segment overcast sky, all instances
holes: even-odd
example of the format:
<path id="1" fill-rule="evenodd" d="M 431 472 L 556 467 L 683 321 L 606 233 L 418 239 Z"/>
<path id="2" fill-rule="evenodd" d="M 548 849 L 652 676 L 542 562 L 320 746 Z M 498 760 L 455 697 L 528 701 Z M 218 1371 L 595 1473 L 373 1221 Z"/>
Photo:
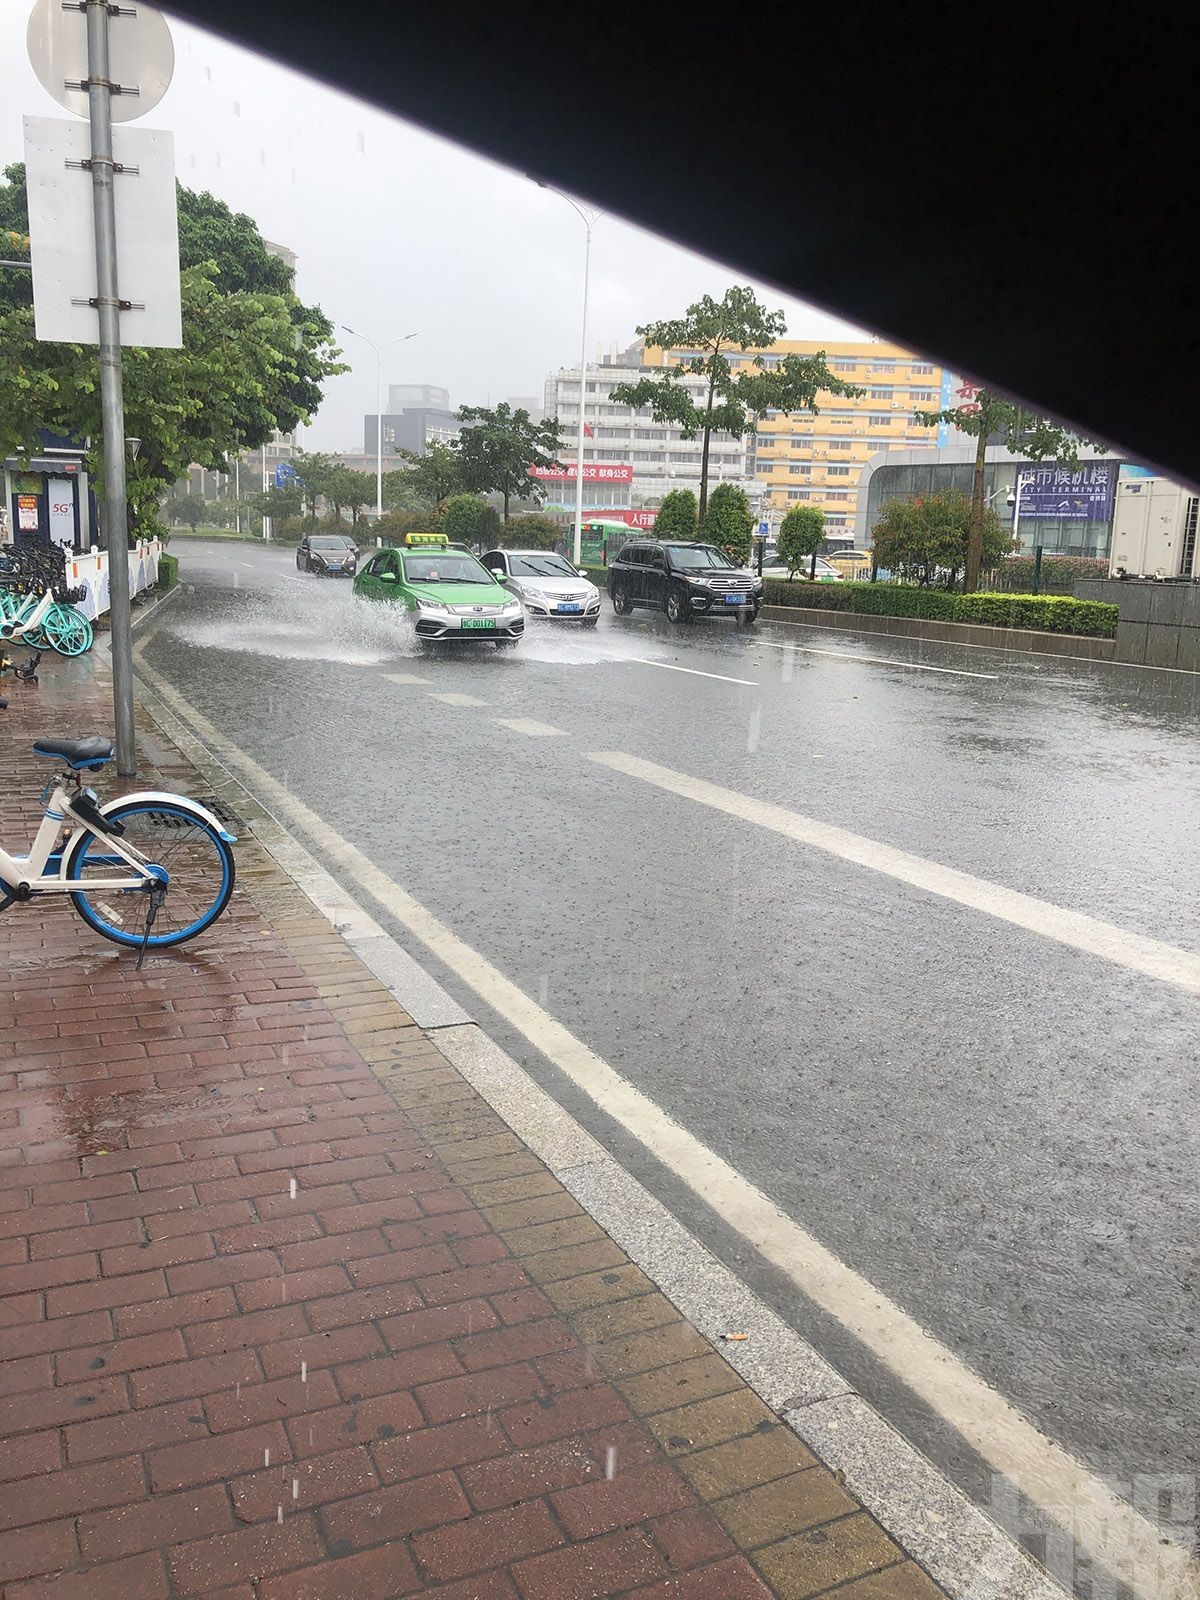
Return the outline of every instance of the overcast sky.
<path id="1" fill-rule="evenodd" d="M 385 355 L 383 382 L 425 382 L 449 387 L 452 404 L 494 402 L 513 395 L 540 395 L 546 373 L 579 360 L 584 227 L 565 201 L 521 176 L 184 24 L 172 21 L 177 61 L 172 86 L 144 124 L 174 131 L 179 179 L 253 216 L 266 236 L 297 251 L 299 294 L 322 306 L 332 321 L 358 327 L 378 344 L 415 330 L 417 337 Z M 676 314 L 705 291 L 719 297 L 737 275 L 638 229 L 606 216 L 593 233 L 589 350 L 631 341 L 636 324 Z M 22 113 L 65 116 L 36 81 L 25 52 L 25 0 L 0 0 L 0 165 L 22 159 Z M 346 359 L 354 369 L 329 383 L 324 404 L 305 440 L 311 448 L 361 448 L 363 412 L 375 410 L 375 356 L 358 340 L 341 335 Z M 846 324 L 771 290 L 761 291 L 768 304 L 784 308 L 793 338 L 856 337 Z"/>

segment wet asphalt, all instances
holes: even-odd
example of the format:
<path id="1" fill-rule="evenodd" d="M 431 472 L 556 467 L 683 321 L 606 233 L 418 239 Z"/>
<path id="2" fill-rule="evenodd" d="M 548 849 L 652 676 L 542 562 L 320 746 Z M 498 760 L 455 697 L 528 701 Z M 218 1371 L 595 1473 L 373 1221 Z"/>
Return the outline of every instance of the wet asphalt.
<path id="1" fill-rule="evenodd" d="M 148 664 L 324 819 L 609 1062 L 940 1339 L 1058 1441 L 1120 1487 L 1196 1470 L 1200 1459 L 1200 1127 L 1196 1092 L 1200 999 L 594 764 L 589 752 L 629 753 L 1178 946 L 1199 950 L 1200 677 L 765 624 L 746 632 L 723 620 L 675 630 L 658 614 L 605 615 L 595 631 L 534 622 L 518 650 L 422 654 L 392 608 L 354 601 L 348 585 L 296 575 L 291 553 L 178 540 L 186 592 L 165 611 L 144 648 Z M 800 1298 L 419 947 L 409 945 L 491 1033 L 937 1461 L 986 1502 L 988 1487 L 962 1444 L 845 1334 Z M 498 725 L 497 718 L 537 719 L 563 733 L 534 739 Z M 449 690 L 485 703 L 452 706 L 430 697 Z M 416 674 L 428 684 L 393 684 L 387 673 Z"/>

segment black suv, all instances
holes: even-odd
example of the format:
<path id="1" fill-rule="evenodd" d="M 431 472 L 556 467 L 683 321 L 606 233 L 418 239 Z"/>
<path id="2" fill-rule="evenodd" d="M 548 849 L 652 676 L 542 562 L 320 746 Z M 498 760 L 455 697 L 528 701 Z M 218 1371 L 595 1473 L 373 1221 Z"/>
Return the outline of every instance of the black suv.
<path id="1" fill-rule="evenodd" d="M 762 581 L 749 571 L 732 566 L 729 558 L 715 546 L 700 543 L 635 541 L 624 546 L 608 572 L 607 586 L 616 614 L 627 615 L 636 605 L 665 609 L 671 622 L 684 623 L 697 614 L 730 614 L 746 626 L 757 619 L 763 588 Z"/>

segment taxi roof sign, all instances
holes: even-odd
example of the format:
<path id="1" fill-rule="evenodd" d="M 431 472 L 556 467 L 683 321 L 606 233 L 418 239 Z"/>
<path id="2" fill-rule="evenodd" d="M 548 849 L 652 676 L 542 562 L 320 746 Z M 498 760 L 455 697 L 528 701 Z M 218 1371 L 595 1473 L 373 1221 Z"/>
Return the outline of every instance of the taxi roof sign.
<path id="1" fill-rule="evenodd" d="M 444 533 L 430 532 L 408 532 L 404 538 L 404 543 L 407 547 L 432 546 L 446 548 L 449 543 L 448 535 Z"/>

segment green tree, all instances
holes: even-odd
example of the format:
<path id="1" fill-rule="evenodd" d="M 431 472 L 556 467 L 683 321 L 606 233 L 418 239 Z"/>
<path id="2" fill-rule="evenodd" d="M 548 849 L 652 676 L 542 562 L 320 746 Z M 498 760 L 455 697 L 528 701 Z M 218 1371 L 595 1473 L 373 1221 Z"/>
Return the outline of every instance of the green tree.
<path id="1" fill-rule="evenodd" d="M 350 512 L 352 526 L 356 526 L 362 511 L 369 505 L 374 505 L 376 497 L 376 486 L 373 477 L 355 469 L 342 466 L 335 469 L 334 478 L 334 494 L 339 513 L 342 506 Z"/>
<path id="2" fill-rule="evenodd" d="M 462 430 L 458 443 L 458 459 L 461 467 L 463 488 L 479 493 L 499 493 L 503 499 L 503 522 L 508 523 L 510 502 L 513 497 L 541 502 L 545 491 L 529 473 L 532 467 L 550 468 L 559 465 L 558 454 L 563 442 L 557 418 L 535 424 L 525 408 L 512 409 L 505 401 L 493 408 L 462 406 L 458 413 L 459 421 L 475 424 Z"/>
<path id="3" fill-rule="evenodd" d="M 293 481 L 289 481 L 285 487 L 271 487 L 248 496 L 248 503 L 252 513 L 258 517 L 267 517 L 278 523 L 292 517 L 300 517 L 304 509 L 304 498 L 301 488 Z"/>
<path id="4" fill-rule="evenodd" d="M 487 547 L 496 542 L 500 534 L 501 520 L 496 508 L 480 496 L 463 494 L 451 497 L 445 505 L 443 529 L 452 541 Z"/>
<path id="5" fill-rule="evenodd" d="M 505 526 L 501 542 L 505 548 L 521 549 L 554 550 L 565 539 L 566 530 L 545 513 L 529 512 L 513 517 Z"/>
<path id="6" fill-rule="evenodd" d="M 401 545 L 405 536 L 408 532 L 434 532 L 443 531 L 444 515 L 441 510 L 427 509 L 387 511 L 374 525 L 372 531 L 387 545 Z"/>
<path id="7" fill-rule="evenodd" d="M 290 431 L 317 410 L 325 378 L 342 371 L 329 322 L 319 309 L 304 305 L 293 292 L 286 266 L 269 255 L 254 224 L 211 197 L 177 189 L 180 224 L 183 345 L 180 349 L 125 348 L 124 389 L 127 434 L 141 438 L 139 457 L 128 465 L 129 499 L 143 528 L 155 522 L 160 497 L 195 464 L 225 472 L 235 451 L 259 448 L 278 430 Z M 34 335 L 31 278 L 23 272 L 0 273 L 0 454 L 29 453 L 42 429 L 96 441 L 88 453 L 88 469 L 97 479 L 102 471 L 100 410 L 96 347 L 37 342 Z M 6 167 L 0 187 L 0 226 L 28 229 L 24 168 Z"/>
<path id="8" fill-rule="evenodd" d="M 778 538 L 778 550 L 787 565 L 790 576 L 794 576 L 806 559 L 811 561 L 809 577 L 815 579 L 816 555 L 825 536 L 823 510 L 812 506 L 798 506 L 789 510 L 782 520 Z"/>
<path id="9" fill-rule="evenodd" d="M 306 516 L 309 526 L 316 526 L 319 502 L 324 499 L 332 503 L 331 494 L 337 483 L 337 473 L 342 470 L 329 454 L 321 452 L 308 452 L 297 450 L 291 459 L 297 476 L 296 482 L 302 496 Z"/>
<path id="10" fill-rule="evenodd" d="M 1077 467 L 1079 447 L 1096 443 L 1062 427 L 1051 419 L 970 380 L 958 389 L 959 404 L 936 412 L 916 411 L 916 420 L 927 427 L 947 422 L 976 439 L 964 591 L 973 593 L 978 587 L 981 569 L 987 564 L 984 547 L 986 517 L 985 484 L 986 450 L 989 442 L 1001 444 L 1014 453 L 1035 461 L 1051 460 L 1072 468 Z"/>
<path id="11" fill-rule="evenodd" d="M 956 489 L 888 502 L 873 530 L 875 564 L 923 587 L 940 586 L 952 591 L 967 568 L 972 514 L 971 500 Z M 987 567 L 994 567 L 1012 548 L 1012 541 L 994 510 L 985 506 L 982 533 L 982 560 Z"/>
<path id="12" fill-rule="evenodd" d="M 428 445 L 423 455 L 408 451 L 399 452 L 400 458 L 406 463 L 405 467 L 386 473 L 383 478 L 383 500 L 386 508 L 397 510 L 417 510 L 437 506 L 454 494 L 461 492 L 465 488 L 457 445 L 453 443 L 433 442 Z"/>
<path id="13" fill-rule="evenodd" d="M 200 496 L 185 493 L 170 495 L 165 502 L 163 509 L 168 522 L 174 526 L 186 526 L 195 529 L 205 520 L 206 506 Z"/>
<path id="14" fill-rule="evenodd" d="M 675 489 L 666 495 L 658 509 L 654 524 L 654 536 L 659 539 L 694 541 L 698 535 L 698 510 L 696 497 L 689 489 Z"/>
<path id="15" fill-rule="evenodd" d="M 701 538 L 723 550 L 736 565 L 744 565 L 749 557 L 752 545 L 753 519 L 745 492 L 738 485 L 721 482 L 713 492 L 700 527 Z"/>
<path id="16" fill-rule="evenodd" d="M 721 303 L 707 295 L 687 308 L 684 316 L 650 323 L 636 330 L 649 346 L 686 353 L 677 365 L 665 368 L 658 376 L 615 386 L 610 400 L 637 408 L 650 407 L 657 422 L 676 424 L 685 439 L 702 438 L 699 515 L 702 520 L 707 512 L 710 441 L 714 431 L 739 436 L 756 429 L 758 415 L 767 410 L 786 412 L 816 408 L 817 393 L 858 395 L 864 391 L 842 382 L 829 371 L 822 352 L 810 357 L 788 356 L 769 369 L 760 353 L 752 358 L 753 371 L 734 375 L 730 353 L 767 349 L 787 331 L 783 311 L 770 311 L 757 300 L 750 286 L 728 288 Z M 684 380 L 689 374 L 704 379 L 703 404 L 699 406 Z"/>

